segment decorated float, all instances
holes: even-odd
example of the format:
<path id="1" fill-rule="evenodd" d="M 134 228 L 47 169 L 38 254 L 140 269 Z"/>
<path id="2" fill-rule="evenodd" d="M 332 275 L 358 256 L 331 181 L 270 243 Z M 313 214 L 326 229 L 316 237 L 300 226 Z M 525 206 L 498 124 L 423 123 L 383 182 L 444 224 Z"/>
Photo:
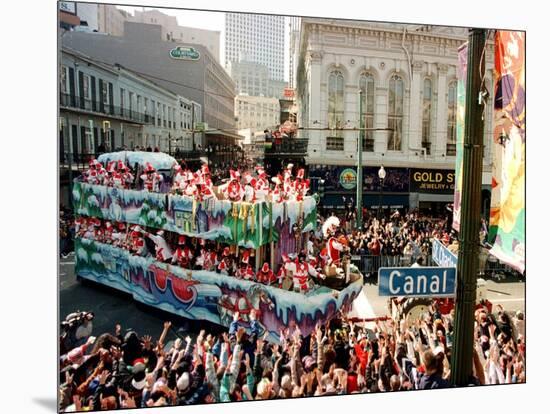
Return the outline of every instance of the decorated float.
<path id="1" fill-rule="evenodd" d="M 248 328 L 250 311 L 254 309 L 261 327 L 269 333 L 268 338 L 275 340 L 282 328 L 298 326 L 305 336 L 309 334 L 318 322 L 325 322 L 336 316 L 339 311 L 348 309 L 363 287 L 362 275 L 347 269 L 346 283 L 336 289 L 312 283 L 307 292 L 297 292 L 208 270 L 187 269 L 161 260 L 156 256 L 142 257 L 116 245 L 106 235 L 101 241 L 79 236 L 75 239 L 75 266 L 77 276 L 128 293 L 137 301 L 189 319 L 204 320 L 225 326 L 229 325 L 238 310 L 242 325 Z M 300 201 L 273 202 L 269 200 L 250 202 L 235 202 L 215 196 L 203 200 L 191 196 L 176 194 L 170 191 L 176 160 L 165 153 L 125 152 L 104 154 L 96 160 L 105 167 L 113 162 L 122 162 L 134 169 L 137 177 L 149 164 L 164 176 L 157 192 L 150 192 L 145 189 L 130 189 L 90 183 L 82 177 L 76 179 L 73 185 L 74 214 L 80 218 L 126 224 L 126 230 L 132 225 L 169 232 L 222 246 L 228 246 L 235 255 L 245 249 L 252 252 L 251 262 L 257 271 L 263 262 L 270 262 L 272 270 L 280 266 L 284 257 L 300 250 L 307 234 L 316 227 L 316 199 L 307 195 Z"/>

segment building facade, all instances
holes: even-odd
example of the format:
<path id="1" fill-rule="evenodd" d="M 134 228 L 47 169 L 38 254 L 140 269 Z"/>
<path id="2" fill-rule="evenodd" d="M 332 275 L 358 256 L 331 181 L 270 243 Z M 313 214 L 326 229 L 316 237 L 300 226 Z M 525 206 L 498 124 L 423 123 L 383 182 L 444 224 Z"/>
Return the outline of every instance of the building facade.
<path id="1" fill-rule="evenodd" d="M 360 127 L 378 129 L 363 132 L 363 165 L 378 167 L 383 164 L 387 171 L 396 171 L 390 178 L 398 183 L 421 169 L 443 176 L 455 168 L 456 140 L 456 104 L 458 48 L 467 41 L 466 29 L 302 18 L 301 22 L 300 45 L 297 56 L 297 94 L 299 109 L 298 123 L 303 129 L 300 136 L 309 138 L 307 161 L 314 176 L 316 169 L 323 171 L 318 174 L 338 181 L 344 169 L 354 168 L 357 163 L 358 130 L 345 130 Z M 453 201 L 450 187 L 446 194 L 431 192 L 422 193 L 422 188 L 407 184 L 406 188 L 397 184 L 394 191 L 405 196 L 393 205 L 416 207 Z M 485 141 L 483 168 L 483 184 L 490 187 L 491 131 L 492 104 L 490 99 L 486 106 Z M 378 182 L 375 170 L 364 174 L 365 182 L 372 189 L 383 190 L 382 185 L 389 186 L 388 177 L 383 185 Z M 486 55 L 488 62 L 484 75 L 488 85 L 492 83 L 492 53 L 490 44 Z M 334 188 L 338 198 L 345 193 L 344 186 L 335 183 Z M 372 193 L 366 200 L 367 205 L 378 204 Z M 362 100 L 362 121 L 359 115 L 360 95 Z"/>
<path id="2" fill-rule="evenodd" d="M 237 119 L 237 125 L 239 130 L 250 129 L 252 134 L 267 129 L 273 130 L 279 125 L 280 119 L 280 107 L 279 100 L 275 98 L 255 96 L 239 95 L 235 99 L 235 112 Z"/>
<path id="3" fill-rule="evenodd" d="M 119 9 L 115 5 L 105 4 L 98 4 L 98 30 L 99 32 L 108 34 L 112 36 L 124 36 L 124 23 L 131 18 L 131 14 Z"/>
<path id="4" fill-rule="evenodd" d="M 203 133 L 199 132 L 195 134 L 194 141 L 197 146 L 205 149 L 211 139 L 218 144 L 223 143 L 233 144 L 237 139 L 234 110 L 235 84 L 216 59 L 204 46 L 196 44 L 185 44 L 162 40 L 162 26 L 131 22 L 125 22 L 123 36 L 115 36 L 93 33 L 66 32 L 62 39 L 62 44 L 110 65 L 117 63 L 169 91 L 196 103 L 201 107 L 200 122 L 208 124 L 208 130 Z"/>
<path id="5" fill-rule="evenodd" d="M 216 31 L 187 27 L 178 25 L 176 17 L 167 15 L 158 10 L 154 9 L 153 10 L 135 11 L 133 17 L 130 17 L 130 21 L 139 23 L 156 24 L 160 25 L 162 29 L 161 35 L 163 40 L 183 43 L 200 44 L 206 47 L 219 63 L 220 59 L 220 31 Z"/>
<path id="6" fill-rule="evenodd" d="M 242 61 L 231 61 L 229 64 L 229 73 L 232 79 L 235 81 L 237 94 L 244 94 L 256 96 L 268 96 L 268 91 L 270 79 L 269 76 L 269 68 L 265 65 L 249 61 Z"/>
<path id="7" fill-rule="evenodd" d="M 269 70 L 269 75 L 270 79 L 279 80 L 284 80 L 284 16 L 259 15 L 240 13 L 226 13 L 225 18 L 225 67 L 229 68 L 230 63 L 240 61 L 243 54 L 247 56 L 247 60 L 267 66 Z"/>
<path id="8" fill-rule="evenodd" d="M 138 146 L 156 148 L 168 152 L 173 144 L 184 150 L 192 150 L 192 145 L 193 113 L 202 111 L 200 105 L 176 94 L 133 72 L 118 65 L 110 65 L 99 62 L 79 52 L 63 47 L 61 54 L 61 62 L 59 71 L 60 147 L 62 158 L 69 155 L 74 161 L 79 157 L 95 154 L 102 148 L 107 152 L 122 148 L 133 149 Z"/>

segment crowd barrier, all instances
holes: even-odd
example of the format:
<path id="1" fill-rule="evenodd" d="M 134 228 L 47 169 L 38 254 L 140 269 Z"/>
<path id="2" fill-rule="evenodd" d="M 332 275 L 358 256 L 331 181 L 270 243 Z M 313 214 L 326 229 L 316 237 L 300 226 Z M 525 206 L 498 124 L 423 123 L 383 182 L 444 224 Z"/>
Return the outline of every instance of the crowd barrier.
<path id="1" fill-rule="evenodd" d="M 381 255 L 352 255 L 351 260 L 358 268 L 365 277 L 365 279 L 376 280 L 378 271 L 380 267 L 406 267 L 410 266 L 416 262 L 418 257 L 422 258 L 422 266 L 439 266 L 434 261 L 431 255 L 424 255 L 420 256 L 408 255 L 393 256 Z M 511 267 L 501 262 L 493 256 L 485 254 L 482 252 L 479 257 L 479 270 L 478 275 L 481 277 L 488 277 L 497 280 L 504 280 L 510 278 L 515 278 L 519 279 L 523 276 Z"/>

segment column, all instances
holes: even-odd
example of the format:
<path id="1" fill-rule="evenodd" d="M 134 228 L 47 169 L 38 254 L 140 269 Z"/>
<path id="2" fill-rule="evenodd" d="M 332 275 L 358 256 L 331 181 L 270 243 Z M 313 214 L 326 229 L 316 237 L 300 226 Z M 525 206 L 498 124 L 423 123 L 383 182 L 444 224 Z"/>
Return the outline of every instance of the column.
<path id="1" fill-rule="evenodd" d="M 441 154 L 446 154 L 447 134 L 447 108 L 448 104 L 447 99 L 447 88 L 448 86 L 447 81 L 448 65 L 444 64 L 437 64 L 438 75 L 437 90 L 436 122 L 435 129 L 435 135 L 434 148 L 432 152 L 433 156 L 441 158 Z"/>
<path id="2" fill-rule="evenodd" d="M 322 116 L 321 99 L 321 70 L 322 52 L 316 51 L 309 51 L 310 62 L 309 93 L 309 124 L 305 127 L 321 127 Z M 320 131 L 311 130 L 309 133 L 310 140 L 308 146 L 308 152 L 315 157 L 319 156 L 322 152 L 325 146 L 324 138 Z M 317 150 L 316 153 L 312 154 L 313 149 Z M 313 124 L 314 121 L 318 121 L 318 123 Z"/>
<path id="3" fill-rule="evenodd" d="M 413 70 L 409 106 L 410 104 L 409 137 L 409 148 L 417 149 L 421 147 L 422 126 L 421 122 L 422 114 L 422 105 L 420 93 L 423 85 L 421 73 L 424 65 L 422 61 L 415 61 L 413 64 Z"/>

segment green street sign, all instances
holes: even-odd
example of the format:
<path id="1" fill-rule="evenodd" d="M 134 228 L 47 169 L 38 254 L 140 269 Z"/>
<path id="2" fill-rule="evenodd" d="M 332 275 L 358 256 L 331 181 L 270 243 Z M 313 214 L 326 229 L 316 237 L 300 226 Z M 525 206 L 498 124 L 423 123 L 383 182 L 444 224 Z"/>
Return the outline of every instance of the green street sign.
<path id="1" fill-rule="evenodd" d="M 345 168 L 341 173 L 339 179 L 339 181 L 341 185 L 344 189 L 352 189 L 356 187 L 357 175 L 356 170 L 349 168 Z"/>
<path id="2" fill-rule="evenodd" d="M 170 53 L 170 57 L 174 59 L 187 60 L 193 60 L 195 61 L 200 59 L 200 53 L 192 47 L 187 47 L 179 46 L 169 51 L 171 52 Z"/>

